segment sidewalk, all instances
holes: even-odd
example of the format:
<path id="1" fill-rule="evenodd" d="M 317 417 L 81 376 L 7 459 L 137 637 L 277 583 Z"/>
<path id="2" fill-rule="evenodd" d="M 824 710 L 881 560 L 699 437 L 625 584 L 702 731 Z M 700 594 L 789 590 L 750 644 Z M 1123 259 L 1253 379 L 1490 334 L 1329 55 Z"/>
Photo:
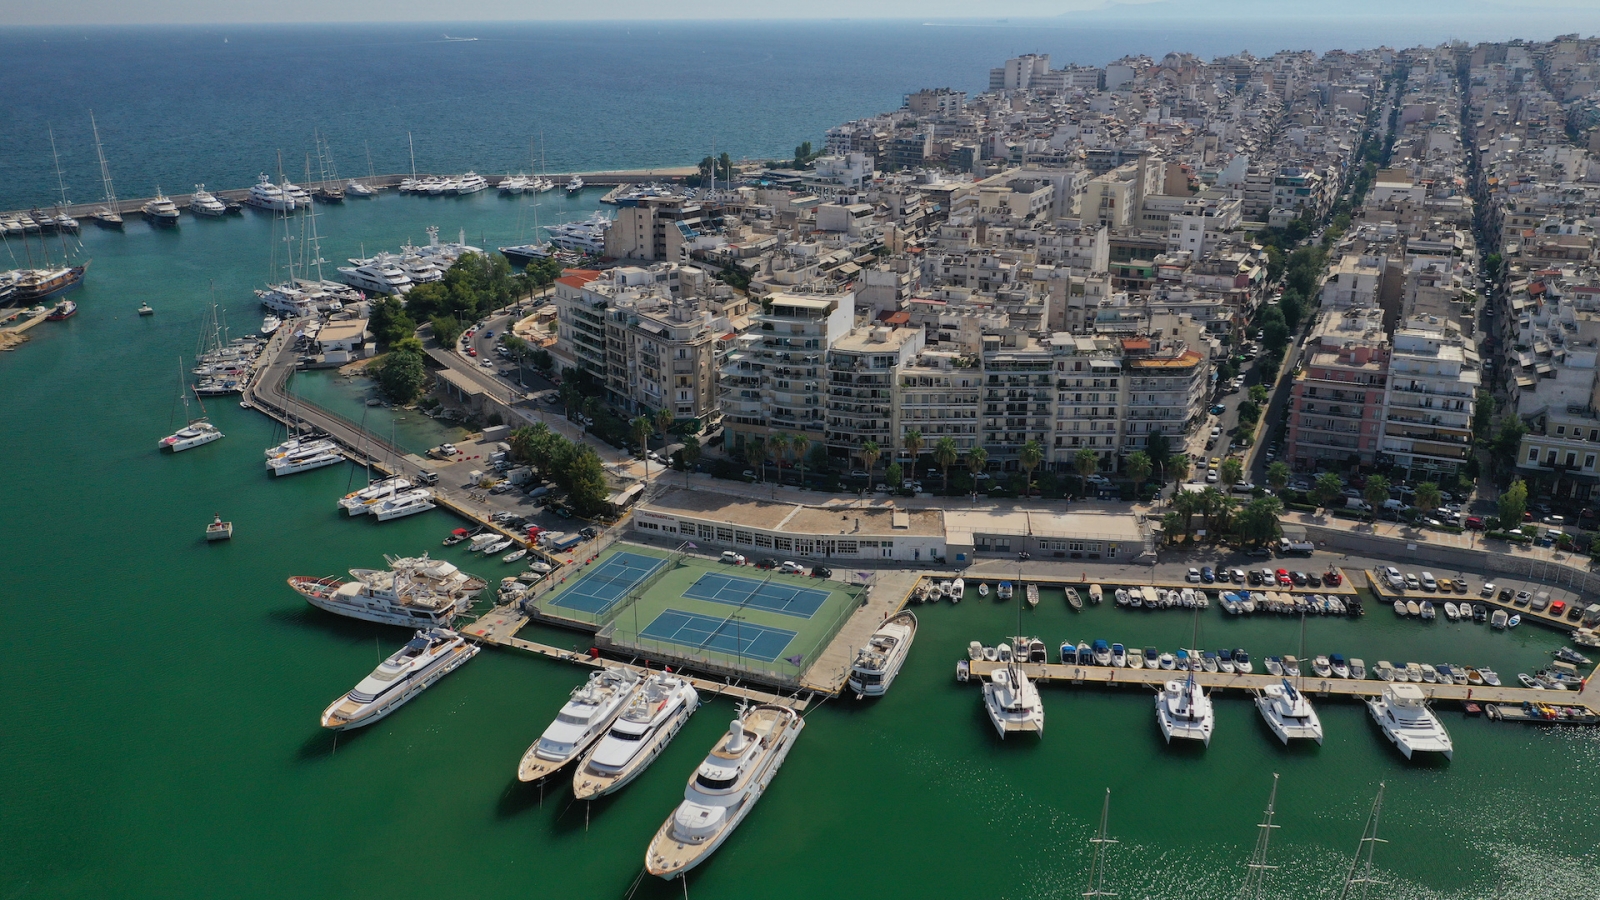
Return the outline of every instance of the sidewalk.
<path id="1" fill-rule="evenodd" d="M 1570 573 L 1571 578 L 1588 578 L 1595 568 L 1588 557 L 1555 549 L 1516 544 L 1496 539 L 1488 539 L 1473 530 L 1457 534 L 1418 528 L 1403 524 L 1386 522 L 1367 523 L 1325 515 L 1287 510 L 1280 518 L 1283 523 L 1319 529 L 1343 531 L 1357 537 L 1365 537 L 1404 542 L 1413 551 L 1428 547 L 1484 555 L 1480 568 L 1496 566 L 1503 572 L 1535 566 L 1557 567 Z"/>

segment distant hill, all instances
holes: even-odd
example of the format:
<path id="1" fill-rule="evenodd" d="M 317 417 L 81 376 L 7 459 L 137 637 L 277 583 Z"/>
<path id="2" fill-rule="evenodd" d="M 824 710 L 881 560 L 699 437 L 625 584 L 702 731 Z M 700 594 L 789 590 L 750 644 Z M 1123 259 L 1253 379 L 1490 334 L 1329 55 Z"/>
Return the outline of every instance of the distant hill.
<path id="1" fill-rule="evenodd" d="M 1068 0 L 1071 8 L 1061 16 L 1127 19 L 1157 18 L 1186 20 L 1260 18 L 1289 21 L 1313 19 L 1397 19 L 1414 20 L 1438 17 L 1446 24 L 1452 19 L 1500 19 L 1513 26 L 1531 13 L 1542 19 L 1555 15 L 1571 17 L 1575 32 L 1600 27 L 1600 13 L 1594 0 L 1409 0 L 1401 4 L 1388 0 L 1343 0 L 1320 4 L 1287 4 L 1279 0 L 1157 0 L 1148 3 L 1135 0 Z"/>

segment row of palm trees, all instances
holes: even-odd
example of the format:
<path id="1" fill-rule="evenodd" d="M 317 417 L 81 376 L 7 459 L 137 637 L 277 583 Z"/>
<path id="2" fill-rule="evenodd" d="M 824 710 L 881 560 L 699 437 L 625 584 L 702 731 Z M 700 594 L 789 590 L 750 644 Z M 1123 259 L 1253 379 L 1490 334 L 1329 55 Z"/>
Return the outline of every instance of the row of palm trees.
<path id="1" fill-rule="evenodd" d="M 1282 502 L 1274 496 L 1264 496 L 1242 505 L 1235 497 L 1209 486 L 1200 491 L 1179 491 L 1172 499 L 1172 511 L 1163 518 L 1163 531 L 1169 538 L 1179 534 L 1188 535 L 1193 532 L 1194 516 L 1201 516 L 1208 534 L 1235 532 L 1246 542 L 1261 544 L 1274 540 L 1282 533 L 1279 519 L 1283 510 Z"/>

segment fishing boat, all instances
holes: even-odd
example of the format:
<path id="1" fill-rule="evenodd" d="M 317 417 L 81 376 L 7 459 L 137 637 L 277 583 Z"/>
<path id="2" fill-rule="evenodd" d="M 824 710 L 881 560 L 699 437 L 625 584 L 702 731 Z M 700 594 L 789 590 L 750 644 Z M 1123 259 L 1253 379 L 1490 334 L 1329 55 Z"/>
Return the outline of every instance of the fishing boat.
<path id="1" fill-rule="evenodd" d="M 949 594 L 950 599 L 954 602 L 958 602 L 964 596 L 965 590 L 965 580 L 957 576 L 951 583 Z"/>
<path id="2" fill-rule="evenodd" d="M 600 671 L 591 673 L 587 681 L 576 688 L 541 737 L 530 746 L 519 763 L 517 775 L 521 782 L 533 782 L 553 774 L 575 760 L 607 731 L 641 685 L 642 678 L 638 670 L 617 666 L 608 666 Z"/>
<path id="3" fill-rule="evenodd" d="M 978 588 L 979 597 L 987 597 L 990 592 L 987 582 L 981 582 Z"/>
<path id="4" fill-rule="evenodd" d="M 1074 588 L 1069 587 L 1065 589 L 1066 601 L 1073 610 L 1080 611 L 1083 609 L 1083 602 L 1078 593 Z M 1032 585 L 1028 585 L 1031 592 L 1036 592 L 1036 587 Z M 1030 603 L 1033 594 L 1030 593 Z"/>
<path id="5" fill-rule="evenodd" d="M 1505 610 L 1496 608 L 1490 620 L 1491 627 L 1498 630 L 1508 627 L 1509 617 Z"/>
<path id="6" fill-rule="evenodd" d="M 233 523 L 221 521 L 220 514 L 216 514 L 213 522 L 207 525 L 205 535 L 207 541 L 230 540 L 233 533 Z"/>
<path id="7" fill-rule="evenodd" d="M 1026 602 L 1031 609 L 1037 607 L 1039 600 L 1039 593 L 1037 584 L 1033 583 L 1028 583 L 1025 587 Z"/>
<path id="8" fill-rule="evenodd" d="M 46 317 L 47 321 L 63 321 L 75 315 L 78 310 L 77 304 L 73 301 L 69 300 L 63 300 L 55 306 L 52 310 Z"/>
<path id="9" fill-rule="evenodd" d="M 918 621 L 911 611 L 904 611 L 889 619 L 872 634 L 866 646 L 858 651 L 847 680 L 847 686 L 856 693 L 857 699 L 869 696 L 881 696 L 886 693 L 902 667 L 915 637 Z"/>
<path id="10" fill-rule="evenodd" d="M 1285 678 L 1279 684 L 1270 685 L 1255 694 L 1255 703 L 1269 728 L 1286 746 L 1291 740 L 1300 739 L 1314 740 L 1320 745 L 1323 741 L 1323 733 L 1320 719 L 1308 698 Z"/>
<path id="11" fill-rule="evenodd" d="M 743 820 L 767 788 L 804 726 L 804 721 L 791 707 L 763 704 L 742 708 L 725 736 L 719 740 L 688 782 L 684 800 L 653 837 L 644 857 L 647 873 L 669 880 L 681 876 L 709 857 Z"/>
<path id="12" fill-rule="evenodd" d="M 987 713 L 1003 740 L 1009 733 L 1030 732 L 1042 736 L 1044 717 L 1042 701 L 1036 688 L 1012 660 L 1010 665 L 995 668 L 983 686 L 983 699 Z"/>
<path id="13" fill-rule="evenodd" d="M 1101 584 L 1091 584 L 1088 590 L 1088 598 L 1090 603 L 1094 605 L 1099 605 L 1103 599 L 1103 590 Z"/>
<path id="14" fill-rule="evenodd" d="M 1011 582 L 1007 581 L 1001 581 L 998 585 L 996 594 L 998 601 L 1006 601 L 1011 599 L 1013 595 L 1013 586 Z"/>
<path id="15" fill-rule="evenodd" d="M 1380 696 L 1365 701 L 1370 713 L 1390 741 L 1409 759 L 1417 752 L 1441 753 L 1447 760 L 1453 756 L 1453 745 L 1447 730 L 1427 706 L 1424 694 L 1419 687 L 1407 684 L 1386 686 Z"/>
<path id="16" fill-rule="evenodd" d="M 446 628 L 429 628 L 418 631 L 406 645 L 386 659 L 354 688 L 330 705 L 322 714 L 322 726 L 336 732 L 371 725 L 387 716 L 441 678 L 477 654 L 481 648 Z"/>
<path id="17" fill-rule="evenodd" d="M 669 744 L 700 705 L 700 699 L 691 682 L 681 676 L 663 672 L 650 675 L 613 722 L 603 737 L 584 753 L 574 770 L 573 793 L 575 799 L 590 800 L 616 792 L 629 783 L 647 768 Z"/>

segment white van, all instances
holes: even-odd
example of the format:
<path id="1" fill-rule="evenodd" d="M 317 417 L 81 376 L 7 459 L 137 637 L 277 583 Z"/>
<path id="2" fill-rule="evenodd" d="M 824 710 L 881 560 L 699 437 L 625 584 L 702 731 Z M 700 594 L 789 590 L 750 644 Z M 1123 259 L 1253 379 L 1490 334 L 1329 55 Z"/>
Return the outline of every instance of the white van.
<path id="1" fill-rule="evenodd" d="M 1434 577 L 1430 572 L 1425 571 L 1421 573 L 1420 581 L 1422 589 L 1428 592 L 1435 592 L 1438 587 L 1437 583 Z"/>

